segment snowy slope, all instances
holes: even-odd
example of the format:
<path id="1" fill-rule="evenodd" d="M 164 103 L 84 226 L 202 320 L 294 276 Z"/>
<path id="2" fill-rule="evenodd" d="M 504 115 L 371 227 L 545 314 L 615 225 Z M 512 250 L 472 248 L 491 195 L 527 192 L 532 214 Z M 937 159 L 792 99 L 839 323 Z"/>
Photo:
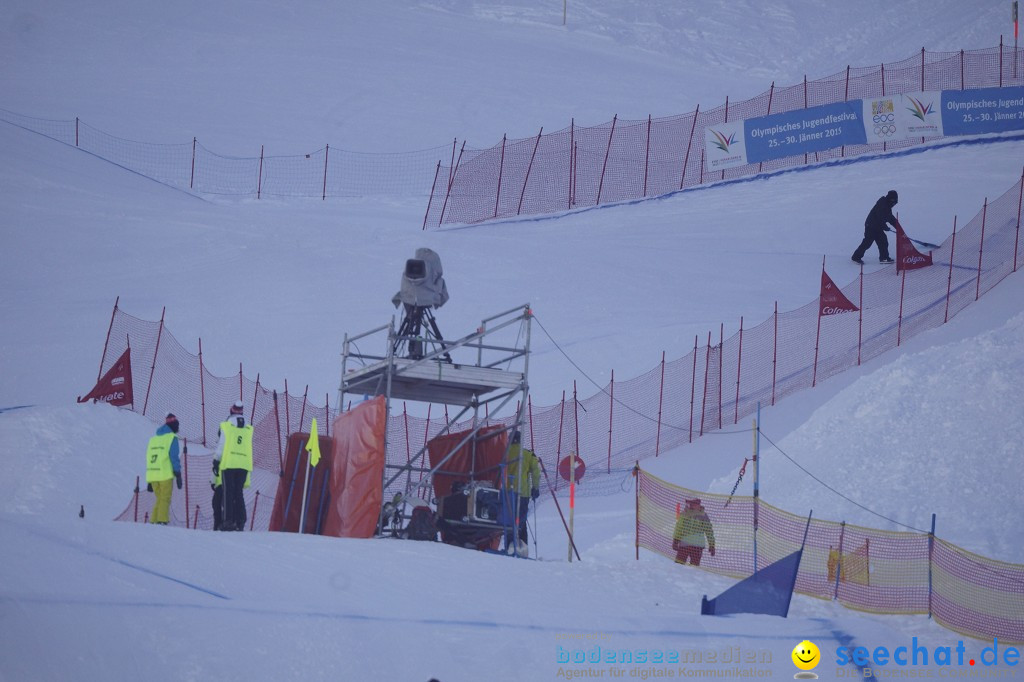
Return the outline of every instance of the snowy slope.
<path id="1" fill-rule="evenodd" d="M 218 534 L 110 522 L 130 498 L 151 422 L 135 414 L 72 401 L 93 385 L 114 299 L 129 314 L 156 321 L 166 305 L 168 329 L 193 353 L 202 336 L 205 365 L 218 376 L 235 373 L 239 362 L 269 386 L 310 384 L 310 395 L 335 395 L 341 337 L 388 322 L 402 262 L 423 245 L 442 256 L 452 300 L 437 316 L 445 332 L 465 334 L 491 313 L 529 301 L 552 338 L 535 333 L 530 383 L 535 404 L 553 404 L 575 379 L 587 395 L 610 378 L 632 377 L 691 349 L 694 336 L 767 318 L 776 300 L 784 311 L 816 298 L 823 254 L 833 279 L 844 285 L 858 274 L 848 260 L 870 202 L 893 186 L 901 192 L 900 217 L 913 237 L 938 242 L 1020 178 L 1024 159 L 1022 142 L 940 148 L 545 219 L 421 232 L 424 198 L 260 201 L 195 198 L 23 130 L 0 124 L 0 350 L 0 547 L 0 679 L 441 679 L 559 680 L 559 649 L 755 651 L 774 677 L 792 676 L 791 649 L 806 637 L 822 648 L 822 677 L 859 672 L 835 662 L 837 646 L 954 646 L 963 638 L 921 617 L 870 616 L 797 595 L 789 618 L 700 618 L 700 596 L 717 594 L 733 582 L 644 553 L 634 560 L 631 478 L 618 496 L 582 498 L 574 519 L 583 562 L 566 563 L 565 535 L 553 503 L 542 503 L 537 516 L 540 561 L 517 561 L 435 545 L 260 534 Z M 154 142 L 200 141 L 222 154 L 297 153 L 330 145 L 364 151 L 404 151 L 447 145 L 455 135 L 480 146 L 569 124 L 680 113 L 785 84 L 928 51 L 991 47 L 1012 30 L 1004 2 L 867 2 L 824 7 L 806 0 L 696 4 L 602 0 L 569 4 L 565 28 L 558 2 L 437 0 L 317 7 L 266 2 L 145 4 L 7 1 L 0 8 L 0 107 L 30 116 L 82 120 L 119 137 Z M 1018 272 L 954 319 L 877 359 L 762 411 L 763 429 L 782 450 L 763 447 L 761 495 L 778 507 L 875 527 L 891 527 L 880 515 L 923 529 L 935 512 L 939 536 L 986 556 L 1022 563 L 1020 462 L 1013 444 L 1024 417 L 1020 402 L 1024 283 Z M 679 485 L 728 492 L 751 445 L 750 432 L 710 436 L 643 465 Z M 854 501 L 855 507 L 799 471 L 781 452 Z M 238 633 L 241 655 L 225 655 L 224 632 Z M 967 654 L 977 659 L 986 643 L 966 639 Z"/>

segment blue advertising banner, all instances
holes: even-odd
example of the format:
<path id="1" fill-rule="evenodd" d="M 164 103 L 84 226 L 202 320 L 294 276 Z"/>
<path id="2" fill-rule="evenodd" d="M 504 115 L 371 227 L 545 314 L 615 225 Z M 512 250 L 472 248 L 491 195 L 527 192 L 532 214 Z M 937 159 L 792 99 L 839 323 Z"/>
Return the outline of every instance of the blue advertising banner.
<path id="1" fill-rule="evenodd" d="M 943 134 L 948 135 L 974 135 L 1024 129 L 1024 87 L 1007 87 L 1005 88 L 989 88 L 958 91 L 947 90 L 942 92 L 942 116 Z"/>
<path id="2" fill-rule="evenodd" d="M 803 109 L 746 120 L 744 124 L 744 137 L 747 163 L 755 163 L 812 152 L 821 151 L 845 145 L 866 144 L 865 125 L 863 119 L 863 104 L 861 100 L 849 101 Z"/>

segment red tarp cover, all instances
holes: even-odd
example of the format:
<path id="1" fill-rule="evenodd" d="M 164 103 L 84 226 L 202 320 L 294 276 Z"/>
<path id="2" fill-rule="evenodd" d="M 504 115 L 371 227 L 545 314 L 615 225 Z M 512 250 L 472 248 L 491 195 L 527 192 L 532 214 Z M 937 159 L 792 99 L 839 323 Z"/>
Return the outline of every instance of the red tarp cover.
<path id="1" fill-rule="evenodd" d="M 269 526 L 269 531 L 297 532 L 300 520 L 302 499 L 308 458 L 308 452 L 304 449 L 309 437 L 308 433 L 296 432 L 289 435 L 287 443 L 284 471 L 284 475 L 280 477 Z M 331 493 L 325 489 L 324 480 L 332 468 L 333 438 L 319 434 L 321 457 L 320 463 L 310 471 L 308 490 L 308 504 L 303 532 L 312 534 L 317 532 L 317 519 L 324 509 L 321 497 L 331 499 Z"/>
<path id="2" fill-rule="evenodd" d="M 507 449 L 507 432 L 500 426 L 481 428 L 475 447 L 475 462 L 473 455 L 473 441 L 469 441 L 458 450 L 433 476 L 434 493 L 438 500 L 446 496 L 451 492 L 452 482 L 459 480 L 468 482 L 471 478 L 476 481 L 487 481 L 497 488 L 500 475 L 500 465 Z M 428 450 L 431 468 L 435 467 L 470 431 L 440 435 L 429 441 Z"/>
<path id="3" fill-rule="evenodd" d="M 370 538 L 375 534 L 383 499 L 382 480 L 385 462 L 386 407 L 384 396 L 378 396 L 338 416 L 332 424 L 333 446 L 333 462 L 330 473 L 329 487 L 331 495 L 323 525 L 322 534 L 340 537 Z"/>

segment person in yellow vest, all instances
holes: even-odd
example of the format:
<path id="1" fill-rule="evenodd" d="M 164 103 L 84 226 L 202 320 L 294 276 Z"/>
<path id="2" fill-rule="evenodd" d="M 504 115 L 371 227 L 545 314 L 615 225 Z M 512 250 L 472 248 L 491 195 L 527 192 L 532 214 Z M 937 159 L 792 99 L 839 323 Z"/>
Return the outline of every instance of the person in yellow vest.
<path id="1" fill-rule="evenodd" d="M 215 457 L 214 468 L 215 474 L 221 478 L 223 489 L 223 517 L 220 529 L 226 531 L 244 531 L 247 515 L 243 493 L 243 489 L 249 485 L 249 475 L 252 470 L 253 456 L 253 427 L 245 423 L 244 409 L 240 403 L 236 403 L 228 420 L 220 423 L 220 433 L 219 454 Z"/>
<path id="2" fill-rule="evenodd" d="M 220 460 L 223 434 L 219 429 L 213 450 L 215 454 L 212 464 L 211 488 L 213 492 L 211 505 L 214 519 L 214 530 L 221 530 L 224 516 L 224 501 L 222 479 L 220 472 Z M 244 418 L 244 405 L 240 400 L 234 402 L 225 421 L 236 423 L 238 416 Z"/>
<path id="3" fill-rule="evenodd" d="M 150 520 L 154 524 L 167 525 L 169 520 L 169 509 L 172 493 L 172 481 L 176 481 L 178 490 L 182 488 L 181 469 L 177 434 L 180 426 L 177 417 L 172 413 L 168 413 L 165 418 L 165 423 L 157 429 L 156 434 L 149 439 L 146 457 L 146 473 L 147 489 L 155 494 L 156 498 Z"/>
<path id="4" fill-rule="evenodd" d="M 527 520 L 530 501 L 539 498 L 540 470 L 536 456 L 532 451 L 521 446 L 521 433 L 517 430 L 512 435 L 505 472 L 504 490 L 509 494 L 509 502 L 514 504 L 518 501 L 517 508 L 511 509 L 518 523 L 518 538 L 521 545 L 515 549 L 517 554 L 527 556 Z M 506 550 L 511 552 L 514 546 L 512 529 L 507 529 L 505 540 Z"/>

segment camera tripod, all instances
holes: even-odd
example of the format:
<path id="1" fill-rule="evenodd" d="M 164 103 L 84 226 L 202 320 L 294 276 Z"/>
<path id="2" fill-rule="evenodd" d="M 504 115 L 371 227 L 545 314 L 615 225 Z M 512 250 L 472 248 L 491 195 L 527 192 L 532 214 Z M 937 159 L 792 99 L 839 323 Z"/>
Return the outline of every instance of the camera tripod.
<path id="1" fill-rule="evenodd" d="M 430 338 L 444 347 L 444 341 L 435 319 L 429 307 L 418 306 L 404 304 L 405 313 L 395 340 L 393 351 L 396 356 L 400 355 L 402 344 L 407 342 L 408 350 L 407 358 L 418 360 L 423 358 L 426 353 L 425 345 Z M 449 353 L 445 351 L 442 357 L 448 364 L 453 362 Z"/>

